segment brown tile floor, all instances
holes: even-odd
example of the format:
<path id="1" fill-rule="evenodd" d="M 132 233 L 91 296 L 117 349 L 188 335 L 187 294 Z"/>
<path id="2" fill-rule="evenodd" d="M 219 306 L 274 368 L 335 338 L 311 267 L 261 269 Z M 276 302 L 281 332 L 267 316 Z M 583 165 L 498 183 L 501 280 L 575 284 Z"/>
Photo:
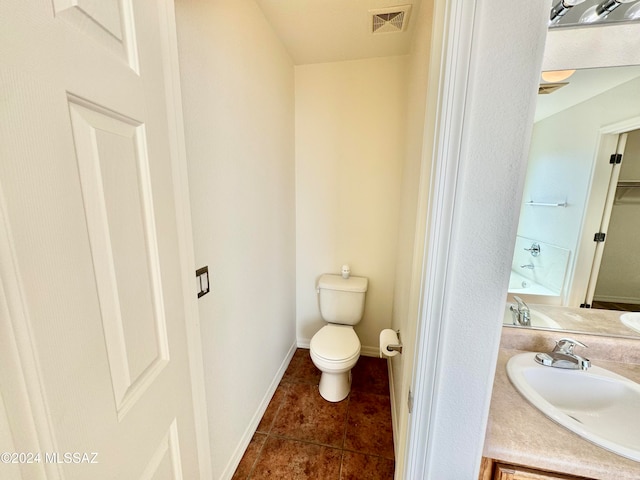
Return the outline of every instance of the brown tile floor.
<path id="1" fill-rule="evenodd" d="M 232 479 L 257 479 L 372 480 L 392 480 L 394 473 L 394 456 L 387 368 L 386 360 L 362 356 L 352 371 L 352 386 L 350 394 L 345 400 L 335 403 L 325 401 L 319 394 L 318 387 L 320 372 L 312 363 L 307 349 L 297 349 Z"/>

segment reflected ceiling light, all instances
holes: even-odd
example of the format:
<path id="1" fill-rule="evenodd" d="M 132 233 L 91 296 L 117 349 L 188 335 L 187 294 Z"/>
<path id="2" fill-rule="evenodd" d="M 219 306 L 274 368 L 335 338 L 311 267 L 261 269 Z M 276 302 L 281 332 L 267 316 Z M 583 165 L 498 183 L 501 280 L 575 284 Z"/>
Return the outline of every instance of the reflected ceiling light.
<path id="1" fill-rule="evenodd" d="M 636 0 L 605 0 L 601 2 L 601 3 L 586 10 L 579 20 L 580 23 L 592 23 L 596 22 L 605 17 L 610 13 L 621 5 L 625 3 L 629 3 Z"/>
<path id="2" fill-rule="evenodd" d="M 586 0 L 560 0 L 551 10 L 550 14 L 550 18 L 549 25 L 552 25 L 560 21 L 561 18 L 574 6 L 584 2 Z"/>
<path id="3" fill-rule="evenodd" d="M 576 70 L 562 70 L 560 71 L 546 71 L 541 73 L 542 79 L 547 82 L 556 83 L 565 80 L 575 73 Z"/>

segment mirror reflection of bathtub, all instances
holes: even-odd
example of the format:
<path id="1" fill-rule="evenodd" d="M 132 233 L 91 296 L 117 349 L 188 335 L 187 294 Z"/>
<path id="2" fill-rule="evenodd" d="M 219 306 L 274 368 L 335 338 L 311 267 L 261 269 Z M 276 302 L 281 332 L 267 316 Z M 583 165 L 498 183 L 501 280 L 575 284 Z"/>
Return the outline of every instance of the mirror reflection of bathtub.
<path id="1" fill-rule="evenodd" d="M 508 291 L 507 303 L 503 321 L 504 325 L 514 326 L 514 319 L 510 306 L 516 304 L 515 295 L 528 304 L 531 325 L 527 328 L 574 330 L 589 330 L 585 327 L 594 320 L 594 331 L 609 332 L 617 336 L 633 332 L 620 323 L 619 312 L 615 317 L 597 318 L 590 312 L 561 307 L 565 288 L 570 250 L 527 237 L 517 236 Z"/>
<path id="2" fill-rule="evenodd" d="M 566 273 L 569 261 L 570 251 L 566 249 L 530 238 L 517 236 L 508 291 L 508 301 L 513 302 L 513 295 L 520 296 L 526 303 L 557 305 L 562 304 Z"/>
<path id="3" fill-rule="evenodd" d="M 516 271 L 512 271 L 511 273 L 508 292 L 517 295 L 532 295 L 555 296 L 559 295 L 559 292 L 550 289 L 542 285 L 538 284 Z"/>

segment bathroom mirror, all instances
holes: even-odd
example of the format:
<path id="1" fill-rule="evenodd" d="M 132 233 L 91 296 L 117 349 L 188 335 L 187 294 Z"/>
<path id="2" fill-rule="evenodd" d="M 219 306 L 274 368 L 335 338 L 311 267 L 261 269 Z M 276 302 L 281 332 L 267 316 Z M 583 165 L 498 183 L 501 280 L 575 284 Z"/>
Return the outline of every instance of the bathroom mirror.
<path id="1" fill-rule="evenodd" d="M 640 311 L 640 220 L 640 94 L 640 65 L 579 69 L 567 78 L 548 82 L 541 79 L 541 93 L 538 100 L 509 287 L 508 302 L 514 303 L 513 295 L 521 297 L 539 318 L 539 327 L 577 332 L 640 338 L 640 330 L 630 329 L 619 320 L 624 311 L 608 311 L 614 309 Z M 504 324 L 514 324 L 507 306 Z M 600 232 L 606 233 L 604 242 L 594 242 Z M 615 160 L 613 164 L 601 166 L 610 161 L 611 154 Z M 593 308 L 578 308 L 586 303 Z M 606 148 L 611 150 L 604 159 Z"/>

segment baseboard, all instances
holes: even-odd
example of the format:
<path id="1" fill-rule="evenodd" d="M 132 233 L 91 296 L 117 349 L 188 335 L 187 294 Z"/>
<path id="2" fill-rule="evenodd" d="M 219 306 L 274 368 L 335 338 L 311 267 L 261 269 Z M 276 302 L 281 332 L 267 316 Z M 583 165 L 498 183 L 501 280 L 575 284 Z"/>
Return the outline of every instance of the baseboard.
<path id="1" fill-rule="evenodd" d="M 361 355 L 371 357 L 380 357 L 380 350 L 378 346 L 373 347 L 371 346 L 362 346 L 361 349 Z"/>
<path id="2" fill-rule="evenodd" d="M 297 345 L 294 341 L 281 365 L 250 422 L 233 454 L 220 478 L 226 480 L 230 480 L 235 472 L 269 404 L 297 348 Z"/>
<path id="3" fill-rule="evenodd" d="M 631 297 L 609 296 L 600 296 L 595 297 L 594 295 L 593 301 L 597 301 L 615 303 L 636 304 L 640 304 L 640 300 L 636 297 Z"/>
<path id="4" fill-rule="evenodd" d="M 361 346 L 361 355 L 371 357 L 379 357 L 379 346 Z M 310 339 L 297 339 L 297 347 L 301 348 L 310 349 Z"/>
<path id="5" fill-rule="evenodd" d="M 389 382 L 389 388 L 391 409 L 392 425 L 394 448 L 394 452 L 398 452 L 398 437 L 398 417 L 396 400 L 395 393 L 395 387 L 392 364 L 391 360 L 387 358 L 387 363 Z"/>

